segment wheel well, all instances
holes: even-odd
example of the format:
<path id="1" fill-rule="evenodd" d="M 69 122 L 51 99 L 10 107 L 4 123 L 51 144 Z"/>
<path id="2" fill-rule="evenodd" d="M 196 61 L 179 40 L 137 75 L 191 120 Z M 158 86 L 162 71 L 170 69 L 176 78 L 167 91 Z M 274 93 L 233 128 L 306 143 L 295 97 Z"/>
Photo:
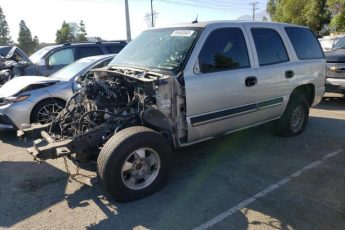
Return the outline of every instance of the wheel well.
<path id="1" fill-rule="evenodd" d="M 32 109 L 30 113 L 30 123 L 32 123 L 33 119 L 33 114 L 32 114 L 33 112 L 37 107 L 40 103 L 47 101 L 58 101 L 64 104 L 66 104 L 66 101 L 60 98 L 54 97 L 49 97 L 51 98 L 46 98 L 36 103 L 35 105 Z"/>
<path id="2" fill-rule="evenodd" d="M 305 97 L 308 101 L 310 107 L 313 104 L 315 96 L 315 86 L 312 84 L 304 84 L 306 85 L 297 86 L 299 87 L 295 88 L 291 94 L 291 96 L 300 96 Z"/>

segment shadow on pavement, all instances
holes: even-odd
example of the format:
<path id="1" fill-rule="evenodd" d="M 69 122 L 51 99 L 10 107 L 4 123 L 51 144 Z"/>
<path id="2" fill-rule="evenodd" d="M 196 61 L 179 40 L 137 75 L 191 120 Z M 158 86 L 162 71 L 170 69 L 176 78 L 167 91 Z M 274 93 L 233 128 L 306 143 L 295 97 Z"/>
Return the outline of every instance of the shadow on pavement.
<path id="1" fill-rule="evenodd" d="M 1 215 L 0 220 L 0 227 L 9 227 L 47 208 L 64 199 L 64 194 L 67 178 L 65 173 L 47 164 L 38 164 L 34 162 L 11 162 L 5 161 L 0 163 L 0 211 Z"/>
<path id="2" fill-rule="evenodd" d="M 344 124 L 344 120 L 311 117 L 309 126 L 305 133 L 297 137 L 289 138 L 283 138 L 277 137 L 261 127 L 251 129 L 175 151 L 171 176 L 166 186 L 159 192 L 144 199 L 128 203 L 119 204 L 104 196 L 104 191 L 96 179 L 91 179 L 92 187 L 84 185 L 71 194 L 65 194 L 65 189 L 68 182 L 66 173 L 59 170 L 47 164 L 38 164 L 30 162 L 0 162 L 0 214 L 0 227 L 9 227 L 65 199 L 70 209 L 87 207 L 91 198 L 108 218 L 85 227 L 89 229 L 132 229 L 136 227 L 142 227 L 150 229 L 192 229 L 259 192 L 321 157 L 330 151 L 330 146 L 334 149 L 341 147 L 345 148 L 344 143 L 332 137 L 345 136 L 345 131 L 338 128 Z M 306 205 L 301 205 L 306 201 L 298 195 L 288 192 L 256 202 L 248 209 L 237 212 L 228 220 L 221 223 L 216 229 L 247 229 L 249 225 L 267 225 L 267 223 L 249 219 L 248 215 L 249 211 L 260 213 L 279 222 L 280 229 L 299 228 L 304 218 L 311 219 L 310 210 L 321 209 L 313 213 L 320 222 L 324 218 L 331 220 L 334 213 L 325 211 L 324 206 L 308 200 Z M 328 145 L 326 146 L 319 140 L 321 129 Z M 299 219 L 289 209 L 303 217 Z M 310 221 L 304 227 L 311 228 Z M 261 202 L 268 202 L 264 206 Z"/>
<path id="3" fill-rule="evenodd" d="M 17 134 L 16 131 L 12 130 L 1 130 L 0 133 L 0 141 L 14 146 L 20 147 L 27 148 L 32 146 L 33 140 L 31 139 L 21 139 L 17 138 Z"/>
<path id="4" fill-rule="evenodd" d="M 345 96 L 342 95 L 338 96 L 328 96 L 326 93 L 326 96 L 322 99 L 321 103 L 314 107 L 317 109 L 330 110 L 345 110 Z"/>

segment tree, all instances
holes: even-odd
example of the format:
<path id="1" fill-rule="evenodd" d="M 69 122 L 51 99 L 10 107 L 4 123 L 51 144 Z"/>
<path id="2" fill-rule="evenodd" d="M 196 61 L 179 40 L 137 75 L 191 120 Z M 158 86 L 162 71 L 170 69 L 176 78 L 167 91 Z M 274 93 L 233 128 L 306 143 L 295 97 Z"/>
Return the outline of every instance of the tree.
<path id="1" fill-rule="evenodd" d="M 63 20 L 62 26 L 58 31 L 57 29 L 56 36 L 56 43 L 60 44 L 63 43 L 72 42 L 74 41 L 74 37 L 73 35 L 70 27 L 69 24 L 64 21 Z"/>
<path id="2" fill-rule="evenodd" d="M 39 40 L 37 36 L 34 36 L 32 43 L 33 41 L 33 47 L 36 49 L 39 45 Z"/>
<path id="3" fill-rule="evenodd" d="M 279 0 L 269 0 L 267 3 L 267 8 L 266 10 L 267 12 L 270 16 L 272 20 L 276 21 L 275 16 L 276 9 L 276 5 L 277 5 Z"/>
<path id="4" fill-rule="evenodd" d="M 67 23 L 64 21 L 61 28 L 57 31 L 56 36 L 56 43 L 61 44 L 61 43 L 74 42 L 80 42 L 87 41 L 86 34 L 87 36 L 87 34 L 83 20 L 81 20 L 79 24 L 79 26 L 77 23 L 73 22 Z"/>
<path id="5" fill-rule="evenodd" d="M 26 53 L 29 55 L 33 53 L 38 46 L 38 39 L 36 35 L 34 38 L 33 40 L 32 38 L 31 32 L 30 30 L 26 25 L 24 20 L 21 20 L 19 26 L 19 27 L 18 46 Z"/>
<path id="6" fill-rule="evenodd" d="M 1 46 L 5 45 L 9 45 L 12 44 L 12 40 L 9 34 L 10 33 L 8 23 L 7 23 L 5 15 L 4 15 L 1 6 L 0 8 L 0 44 Z"/>
<path id="7" fill-rule="evenodd" d="M 76 40 L 78 42 L 82 42 L 87 41 L 86 34 L 87 36 L 86 28 L 85 30 L 85 25 L 82 19 L 79 24 L 77 33 Z"/>
<path id="8" fill-rule="evenodd" d="M 330 19 L 330 13 L 327 8 L 326 4 L 327 0 L 269 0 L 267 4 L 267 12 L 271 15 L 272 20 L 282 22 L 292 23 L 297 24 L 304 25 L 309 27 L 316 32 L 318 32 L 322 29 L 325 24 L 329 23 Z"/>
<path id="9" fill-rule="evenodd" d="M 328 6 L 333 16 L 330 23 L 330 27 L 332 31 L 343 32 L 345 32 L 345 0 L 328 0 L 327 3 Z"/>

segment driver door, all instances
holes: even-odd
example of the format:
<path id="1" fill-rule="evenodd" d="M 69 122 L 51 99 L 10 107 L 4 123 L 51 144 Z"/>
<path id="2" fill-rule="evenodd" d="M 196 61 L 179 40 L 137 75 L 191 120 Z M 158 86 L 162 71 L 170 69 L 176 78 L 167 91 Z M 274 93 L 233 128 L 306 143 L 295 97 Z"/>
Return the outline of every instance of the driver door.
<path id="1" fill-rule="evenodd" d="M 212 29 L 206 28 L 200 38 L 189 61 L 194 63 L 193 69 L 190 73 L 186 66 L 185 79 L 187 112 L 188 134 L 188 143 L 193 142 L 219 135 L 253 124 L 256 120 L 255 115 L 257 108 L 256 102 L 257 86 L 257 75 L 256 70 L 252 68 L 253 62 L 252 57 L 251 46 L 244 29 L 242 25 L 237 26 L 216 28 Z"/>

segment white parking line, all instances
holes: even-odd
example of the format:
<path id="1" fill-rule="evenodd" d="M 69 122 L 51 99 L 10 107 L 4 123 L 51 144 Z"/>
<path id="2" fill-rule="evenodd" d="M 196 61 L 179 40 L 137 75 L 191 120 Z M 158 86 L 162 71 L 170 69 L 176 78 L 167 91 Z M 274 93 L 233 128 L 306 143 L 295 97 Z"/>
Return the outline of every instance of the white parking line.
<path id="1" fill-rule="evenodd" d="M 339 149 L 324 156 L 322 159 L 315 161 L 301 169 L 283 179 L 267 188 L 256 194 L 250 197 L 233 207 L 224 212 L 203 224 L 193 229 L 194 230 L 203 230 L 207 229 L 220 222 L 226 218 L 232 215 L 240 209 L 245 207 L 254 202 L 259 198 L 263 197 L 287 183 L 291 180 L 299 176 L 305 172 L 310 170 L 321 164 L 324 161 L 329 158 L 333 157 L 343 151 L 342 149 Z"/>

